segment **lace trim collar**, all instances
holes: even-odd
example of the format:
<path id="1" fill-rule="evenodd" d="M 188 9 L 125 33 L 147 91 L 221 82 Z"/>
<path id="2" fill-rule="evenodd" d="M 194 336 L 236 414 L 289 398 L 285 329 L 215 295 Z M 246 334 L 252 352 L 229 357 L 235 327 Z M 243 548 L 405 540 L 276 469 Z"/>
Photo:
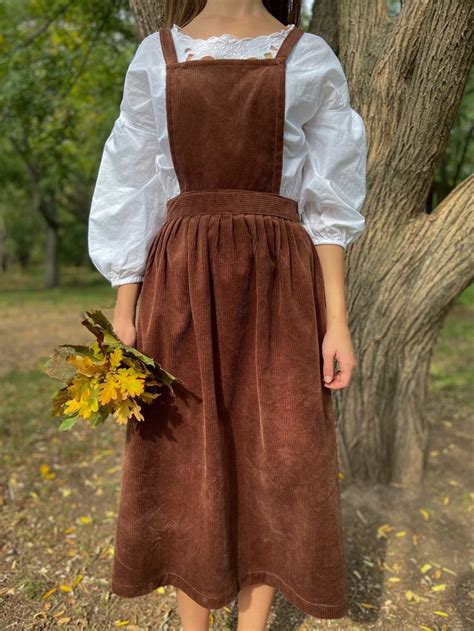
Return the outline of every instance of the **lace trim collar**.
<path id="1" fill-rule="evenodd" d="M 263 58 L 275 55 L 284 39 L 295 25 L 291 23 L 279 31 L 269 34 L 265 34 L 254 37 L 239 38 L 231 34 L 215 35 L 205 39 L 199 38 L 194 38 L 187 34 L 183 33 L 177 24 L 173 24 L 171 30 L 179 61 L 210 56 L 214 58 Z"/>
<path id="2" fill-rule="evenodd" d="M 222 41 L 231 42 L 244 42 L 248 41 L 253 42 L 257 42 L 264 39 L 265 41 L 284 37 L 295 25 L 293 24 L 289 24 L 279 31 L 269 34 L 264 34 L 253 37 L 247 37 L 239 38 L 231 34 L 226 33 L 219 35 L 214 35 L 204 39 L 196 38 L 184 33 L 181 29 L 181 27 L 174 23 L 171 30 L 172 30 L 174 35 L 189 42 L 195 42 L 199 43 L 204 42 Z"/>

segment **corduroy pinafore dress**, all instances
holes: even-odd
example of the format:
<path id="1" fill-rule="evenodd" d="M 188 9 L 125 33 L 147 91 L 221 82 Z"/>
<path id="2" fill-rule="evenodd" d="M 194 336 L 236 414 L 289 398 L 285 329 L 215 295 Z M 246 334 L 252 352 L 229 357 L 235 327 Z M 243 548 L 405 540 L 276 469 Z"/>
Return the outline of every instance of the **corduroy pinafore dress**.
<path id="1" fill-rule="evenodd" d="M 322 618 L 340 618 L 347 612 L 348 602 L 342 534 L 335 425 L 330 389 L 323 387 L 321 345 L 326 325 L 324 283 L 316 248 L 299 219 L 296 200 L 279 195 L 282 170 L 286 59 L 304 31 L 294 26 L 273 58 L 222 59 L 206 58 L 178 62 L 170 28 L 158 31 L 166 64 L 166 111 L 171 153 L 181 193 L 168 200 L 166 220 L 153 239 L 147 258 L 137 317 L 137 348 L 153 357 L 184 383 L 174 398 L 166 394 L 143 408 L 144 421 L 129 420 L 126 432 L 111 591 L 123 597 L 137 597 L 167 583 L 180 588 L 203 606 L 216 609 L 230 603 L 244 585 L 265 583 L 278 588 L 289 601 L 308 614 Z"/>

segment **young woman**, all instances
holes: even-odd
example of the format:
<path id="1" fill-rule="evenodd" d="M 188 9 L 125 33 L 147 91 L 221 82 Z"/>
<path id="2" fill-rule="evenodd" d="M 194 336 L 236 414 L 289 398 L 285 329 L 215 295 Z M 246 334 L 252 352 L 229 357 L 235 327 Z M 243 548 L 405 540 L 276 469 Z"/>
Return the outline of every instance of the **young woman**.
<path id="1" fill-rule="evenodd" d="M 127 72 L 120 114 L 105 145 L 90 213 L 89 252 L 96 267 L 118 289 L 113 324 L 121 339 L 153 357 L 183 382 L 175 399 L 164 394 L 143 410 L 145 421 L 130 420 L 127 427 L 112 579 L 113 592 L 126 598 L 143 595 L 162 585 L 174 585 L 184 631 L 208 629 L 209 608 L 220 608 L 238 597 L 240 631 L 265 629 L 275 588 L 304 613 L 322 618 L 339 618 L 347 614 L 348 602 L 341 522 L 335 426 L 331 391 L 348 386 L 355 363 L 344 295 L 344 249 L 363 231 L 366 147 L 363 121 L 350 106 L 347 83 L 339 60 L 322 38 L 298 28 L 299 2 L 250 0 L 189 0 L 168 3 L 166 26 L 142 40 Z"/>

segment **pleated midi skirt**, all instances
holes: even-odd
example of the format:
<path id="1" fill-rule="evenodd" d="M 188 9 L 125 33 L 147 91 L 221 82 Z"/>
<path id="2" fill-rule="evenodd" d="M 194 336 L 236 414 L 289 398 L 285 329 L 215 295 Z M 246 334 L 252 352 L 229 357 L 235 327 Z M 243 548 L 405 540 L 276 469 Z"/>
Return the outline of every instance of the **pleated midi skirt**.
<path id="1" fill-rule="evenodd" d="M 137 325 L 137 348 L 156 359 L 182 382 L 175 398 L 165 394 L 143 408 L 144 421 L 129 420 L 126 432 L 112 584 L 113 593 L 126 597 L 140 596 L 168 583 L 180 588 L 202 605 L 217 609 L 231 602 L 243 586 L 262 582 L 278 588 L 290 602 L 308 614 L 323 618 L 342 617 L 347 611 L 346 565 L 343 550 L 335 426 L 331 391 L 323 386 L 321 344 L 326 329 L 324 283 L 316 248 L 298 218 L 296 209 L 281 211 L 278 196 L 271 194 L 265 212 L 253 211 L 252 195 L 252 191 L 224 213 L 218 203 L 191 203 L 171 210 L 149 249 L 139 306 Z"/>

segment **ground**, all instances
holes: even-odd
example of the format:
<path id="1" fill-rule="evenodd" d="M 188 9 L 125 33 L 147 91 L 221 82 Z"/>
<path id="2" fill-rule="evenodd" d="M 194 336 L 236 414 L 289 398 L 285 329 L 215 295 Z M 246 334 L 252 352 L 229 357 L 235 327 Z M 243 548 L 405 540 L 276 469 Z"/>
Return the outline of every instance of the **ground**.
<path id="1" fill-rule="evenodd" d="M 0 295 L 2 361 L 0 367 L 0 428 L 4 463 L 0 489 L 2 548 L 0 628 L 5 629 L 111 629 L 180 631 L 173 587 L 161 588 L 144 597 L 125 600 L 109 592 L 124 427 L 110 424 L 95 431 L 84 423 L 70 432 L 58 432 L 49 412 L 51 397 L 59 385 L 43 373 L 44 361 L 55 346 L 65 342 L 91 343 L 92 337 L 79 323 L 84 309 L 100 308 L 110 317 L 114 293 L 104 282 L 71 276 L 58 290 L 29 289 L 29 280 L 10 279 Z M 277 592 L 268 626 L 269 631 L 310 631 L 314 629 L 414 629 L 453 630 L 474 628 L 473 596 L 472 517 L 474 510 L 472 439 L 472 378 L 474 362 L 470 332 L 474 307 L 474 291 L 470 287 L 455 304 L 439 338 L 430 374 L 428 408 L 430 435 L 425 483 L 414 489 L 354 486 L 341 479 L 346 553 L 349 566 L 351 601 L 349 616 L 339 620 L 318 620 L 304 615 Z M 211 628 L 222 631 L 236 629 L 237 602 L 211 613 Z"/>

